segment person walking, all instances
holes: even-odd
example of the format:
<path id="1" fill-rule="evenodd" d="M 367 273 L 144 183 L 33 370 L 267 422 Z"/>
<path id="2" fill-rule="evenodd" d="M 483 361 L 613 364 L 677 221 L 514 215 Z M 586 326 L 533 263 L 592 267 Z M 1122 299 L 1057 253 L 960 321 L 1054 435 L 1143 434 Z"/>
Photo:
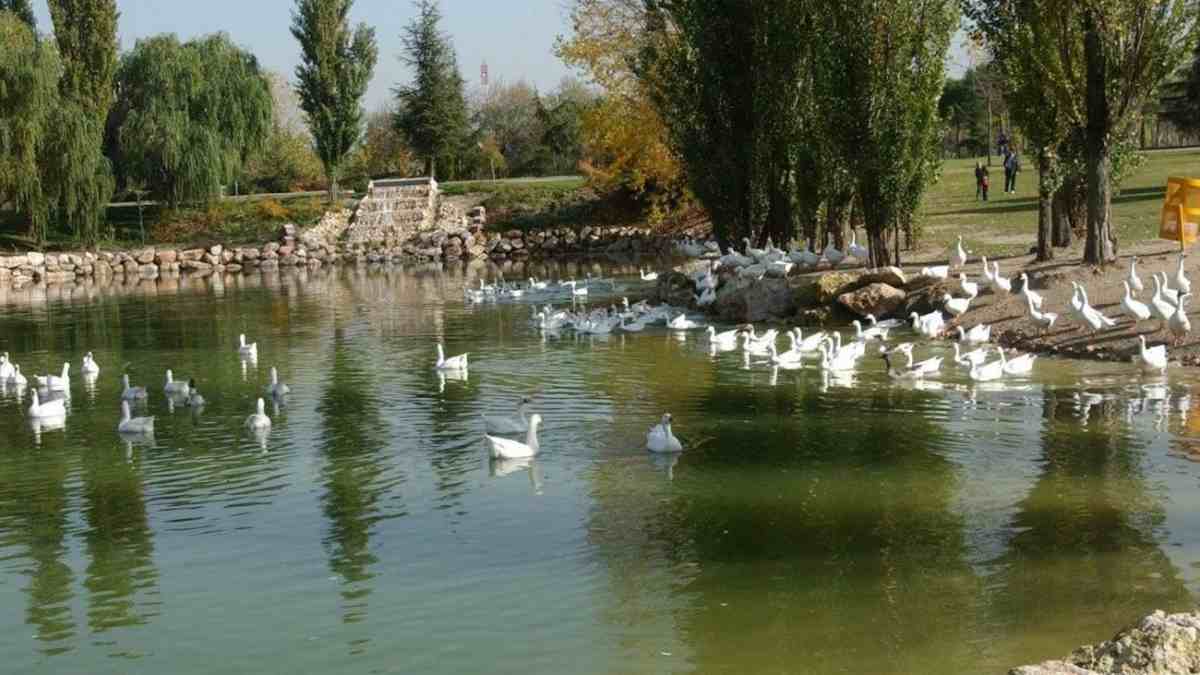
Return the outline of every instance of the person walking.
<path id="1" fill-rule="evenodd" d="M 983 198 L 984 190 L 984 182 L 985 170 L 981 161 L 977 160 L 974 173 L 975 173 L 976 187 L 976 200 L 978 201 Z"/>
<path id="2" fill-rule="evenodd" d="M 1020 170 L 1020 162 L 1018 154 L 1014 148 L 1007 154 L 1004 164 L 1006 180 L 1005 188 L 1005 192 L 1011 194 L 1015 194 L 1015 185 L 1016 177 Z"/>

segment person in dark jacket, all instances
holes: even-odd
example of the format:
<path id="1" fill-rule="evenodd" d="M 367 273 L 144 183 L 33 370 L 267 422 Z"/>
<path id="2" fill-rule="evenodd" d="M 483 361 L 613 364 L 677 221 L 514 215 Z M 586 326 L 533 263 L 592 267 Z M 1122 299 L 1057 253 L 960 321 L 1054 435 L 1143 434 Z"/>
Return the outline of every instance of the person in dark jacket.
<path id="1" fill-rule="evenodd" d="M 1020 170 L 1020 163 L 1019 156 L 1014 148 L 1006 156 L 1004 164 L 1006 180 L 1005 188 L 1005 192 L 1011 194 L 1015 193 L 1015 183 L 1016 177 Z"/>
<path id="2" fill-rule="evenodd" d="M 977 201 L 981 196 L 983 201 L 988 201 L 989 179 L 989 173 L 987 168 L 982 162 L 977 161 L 975 172 L 977 191 Z"/>

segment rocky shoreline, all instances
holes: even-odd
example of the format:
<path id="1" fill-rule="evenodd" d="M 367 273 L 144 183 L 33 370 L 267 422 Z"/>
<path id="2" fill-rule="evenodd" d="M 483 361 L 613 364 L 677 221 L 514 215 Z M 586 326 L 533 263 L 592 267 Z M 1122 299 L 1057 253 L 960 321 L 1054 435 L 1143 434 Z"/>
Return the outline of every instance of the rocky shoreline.
<path id="1" fill-rule="evenodd" d="M 30 284 L 70 284 L 89 279 L 152 281 L 163 277 L 238 273 L 293 267 L 317 268 L 328 265 L 395 264 L 489 260 L 496 262 L 617 256 L 659 256 L 671 253 L 676 240 L 655 234 L 650 228 L 612 227 L 555 228 L 536 232 L 486 232 L 484 215 L 481 207 L 464 224 L 414 232 L 401 241 L 343 242 L 351 215 L 349 211 L 330 213 L 316 226 L 300 232 L 295 225 L 284 225 L 277 240 L 254 245 L 212 244 L 204 247 L 163 245 L 147 246 L 125 251 L 31 252 L 0 256 L 0 285 L 18 290 Z"/>
<path id="2" fill-rule="evenodd" d="M 1063 660 L 1054 660 L 1010 670 L 1008 675 L 1162 675 L 1195 673 L 1200 672 L 1200 613 L 1194 612 L 1168 615 L 1161 611 L 1157 611 L 1120 632 L 1110 640 L 1077 649 Z"/>

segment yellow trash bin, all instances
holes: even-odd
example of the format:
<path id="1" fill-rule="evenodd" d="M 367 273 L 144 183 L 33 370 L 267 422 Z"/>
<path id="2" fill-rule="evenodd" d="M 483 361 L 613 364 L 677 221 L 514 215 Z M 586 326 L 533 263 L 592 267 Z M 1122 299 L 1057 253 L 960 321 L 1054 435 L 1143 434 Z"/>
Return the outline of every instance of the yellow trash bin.
<path id="1" fill-rule="evenodd" d="M 1200 179 L 1176 177 L 1169 177 L 1160 222 L 1160 238 L 1179 241 L 1182 248 L 1196 241 L 1200 227 Z"/>

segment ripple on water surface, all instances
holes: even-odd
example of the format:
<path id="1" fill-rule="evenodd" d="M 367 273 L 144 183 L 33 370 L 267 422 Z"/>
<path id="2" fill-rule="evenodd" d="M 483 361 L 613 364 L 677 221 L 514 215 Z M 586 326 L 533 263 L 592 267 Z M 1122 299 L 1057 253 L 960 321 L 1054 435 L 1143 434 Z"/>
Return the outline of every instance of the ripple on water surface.
<path id="1" fill-rule="evenodd" d="M 362 269 L 188 282 L 168 294 L 98 291 L 14 305 L 0 319 L 0 345 L 30 374 L 52 371 L 92 350 L 104 370 L 94 383 L 74 382 L 64 428 L 27 422 L 28 392 L 0 389 L 0 632 L 0 655 L 19 672 L 49 667 L 65 672 L 209 672 L 214 644 L 232 669 L 458 672 L 754 672 L 803 668 L 808 672 L 950 673 L 995 672 L 1105 637 L 1143 611 L 1191 606 L 1200 552 L 1193 377 L 1182 370 L 1151 380 L 1125 366 L 1039 361 L 1033 377 L 978 386 L 952 365 L 936 381 L 902 386 L 889 380 L 880 359 L 869 358 L 848 378 L 815 368 L 774 369 L 765 358 L 712 352 L 702 332 L 542 336 L 531 326 L 529 303 L 462 304 L 480 269 L 391 271 Z M 524 395 L 546 420 L 536 460 L 489 461 L 482 442 L 483 415 L 512 415 Z M 123 439 L 115 433 L 122 371 L 152 392 L 136 413 L 157 417 L 153 438 Z M 543 278 L 617 275 L 620 288 L 591 299 L 601 305 L 644 290 L 632 269 L 574 266 L 509 273 Z M 273 429 L 260 439 L 242 427 L 274 366 L 293 391 L 285 402 L 267 401 Z M 209 404 L 199 413 L 168 403 L 161 393 L 165 369 L 197 380 Z M 669 411 L 688 450 L 681 456 L 650 456 L 644 449 L 646 430 Z M 433 367 L 438 339 L 450 354 L 471 353 L 467 373 L 437 373 Z M 235 348 L 240 332 L 259 344 L 259 360 L 241 361 Z M 943 345 L 918 344 L 918 358 L 949 354 Z"/>

